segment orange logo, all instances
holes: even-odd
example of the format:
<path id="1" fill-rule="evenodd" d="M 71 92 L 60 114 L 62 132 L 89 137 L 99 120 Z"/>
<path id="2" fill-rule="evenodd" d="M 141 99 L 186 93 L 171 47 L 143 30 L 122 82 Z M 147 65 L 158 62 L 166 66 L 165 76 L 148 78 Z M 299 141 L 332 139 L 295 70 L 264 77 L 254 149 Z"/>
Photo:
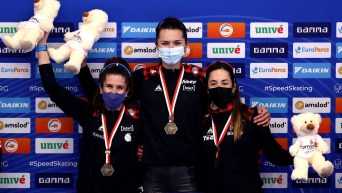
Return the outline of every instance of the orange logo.
<path id="1" fill-rule="evenodd" d="M 30 152 L 30 138 L 1 138 L 0 141 L 2 141 L 3 148 L 2 149 L 2 153 L 7 154 L 29 154 Z"/>
<path id="2" fill-rule="evenodd" d="M 36 133 L 73 133 L 74 131 L 73 119 L 71 118 L 36 118 Z"/>
<path id="3" fill-rule="evenodd" d="M 330 118 L 322 118 L 322 123 L 321 123 L 319 128 L 318 133 L 325 133 L 329 134 L 330 132 L 330 127 L 331 129 L 330 122 Z"/>
<path id="4" fill-rule="evenodd" d="M 216 23 L 208 23 L 207 37 L 210 38 L 245 38 L 246 34 L 245 30 L 246 26 L 244 22 L 238 22 L 222 23 L 218 23 L 214 22 Z"/>
<path id="5" fill-rule="evenodd" d="M 288 138 L 275 138 L 276 141 L 281 145 L 284 150 L 288 150 Z"/>
<path id="6" fill-rule="evenodd" d="M 186 48 L 186 52 L 184 56 L 186 58 L 202 58 L 202 43 L 188 43 L 188 47 Z"/>
<path id="7" fill-rule="evenodd" d="M 342 113 L 342 98 L 336 98 L 336 113 Z"/>

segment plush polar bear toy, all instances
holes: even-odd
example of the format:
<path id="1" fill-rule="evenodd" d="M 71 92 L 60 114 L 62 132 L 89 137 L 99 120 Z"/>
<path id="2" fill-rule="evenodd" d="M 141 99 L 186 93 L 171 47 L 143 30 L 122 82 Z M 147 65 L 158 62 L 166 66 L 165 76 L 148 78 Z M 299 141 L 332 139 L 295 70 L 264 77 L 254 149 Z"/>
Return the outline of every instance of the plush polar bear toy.
<path id="1" fill-rule="evenodd" d="M 322 154 L 329 152 L 329 147 L 318 133 L 319 126 L 322 120 L 320 115 L 309 112 L 306 112 L 292 117 L 291 120 L 294 130 L 298 137 L 295 143 L 289 147 L 289 151 L 292 156 L 294 156 L 294 169 L 291 176 L 291 180 L 308 180 L 308 168 L 310 163 L 314 170 L 322 177 L 327 177 L 331 175 L 334 169 L 333 165 L 330 161 L 326 161 Z"/>
<path id="2" fill-rule="evenodd" d="M 71 72 L 78 74 L 80 70 L 81 64 L 85 57 L 87 56 L 88 52 L 92 47 L 95 42 L 100 38 L 100 34 L 108 23 L 108 16 L 103 10 L 95 9 L 88 12 L 83 13 L 83 17 L 82 18 L 83 22 L 80 26 L 79 30 L 72 32 L 67 32 L 64 36 L 64 40 L 67 42 L 61 46 L 57 49 L 51 48 L 48 49 L 49 56 L 57 63 L 61 63 L 69 59 L 69 61 L 64 64 L 64 68 Z"/>
<path id="3" fill-rule="evenodd" d="M 18 27 L 18 31 L 16 33 L 13 37 L 8 36 L 4 36 L 2 39 L 3 43 L 10 49 L 15 50 L 22 49 L 28 52 L 33 50 L 36 44 L 43 36 L 45 32 L 50 32 L 54 28 L 53 23 L 54 20 L 57 16 L 61 5 L 58 0 L 34 0 L 34 15 L 28 21 L 20 22 Z"/>

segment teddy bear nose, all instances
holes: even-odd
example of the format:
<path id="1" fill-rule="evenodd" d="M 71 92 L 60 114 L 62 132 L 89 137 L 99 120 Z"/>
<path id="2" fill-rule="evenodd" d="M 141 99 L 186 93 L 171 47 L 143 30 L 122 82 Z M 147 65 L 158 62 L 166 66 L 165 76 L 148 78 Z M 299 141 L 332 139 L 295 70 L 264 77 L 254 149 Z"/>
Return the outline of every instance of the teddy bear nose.
<path id="1" fill-rule="evenodd" d="M 312 124 L 308 124 L 306 128 L 309 130 L 313 130 L 314 129 L 314 125 Z"/>
<path id="2" fill-rule="evenodd" d="M 83 15 L 83 17 L 88 17 L 89 16 L 89 12 L 84 12 Z"/>
<path id="3" fill-rule="evenodd" d="M 34 0 L 34 3 L 39 3 L 40 0 Z"/>

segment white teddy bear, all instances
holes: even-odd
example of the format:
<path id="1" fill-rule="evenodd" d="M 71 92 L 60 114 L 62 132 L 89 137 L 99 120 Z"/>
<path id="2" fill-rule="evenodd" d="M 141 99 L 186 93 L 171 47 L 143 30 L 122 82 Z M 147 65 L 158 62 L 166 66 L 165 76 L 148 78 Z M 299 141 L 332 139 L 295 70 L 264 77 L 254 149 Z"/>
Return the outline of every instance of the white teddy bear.
<path id="1" fill-rule="evenodd" d="M 53 23 L 54 20 L 57 16 L 61 5 L 58 0 L 34 0 L 34 15 L 28 21 L 20 22 L 18 26 L 18 30 L 13 37 L 8 36 L 4 36 L 2 39 L 3 43 L 10 49 L 15 50 L 22 49 L 28 52 L 33 50 L 35 48 L 36 44 L 43 36 L 45 32 L 50 32 L 54 28 Z"/>
<path id="2" fill-rule="evenodd" d="M 290 119 L 292 124 L 295 132 L 298 138 L 294 144 L 290 146 L 289 151 L 292 156 L 294 156 L 294 169 L 291 176 L 291 180 L 308 180 L 308 169 L 310 164 L 320 177 L 327 177 L 331 175 L 334 169 L 333 165 L 330 161 L 326 161 L 323 155 L 329 151 L 329 147 L 328 146 L 321 136 L 317 134 L 320 124 L 322 120 L 320 115 L 308 112 L 295 115 Z"/>
<path id="3" fill-rule="evenodd" d="M 92 47 L 95 42 L 100 38 L 100 34 L 104 29 L 108 22 L 108 16 L 103 10 L 95 9 L 88 12 L 83 13 L 82 19 L 83 23 L 80 25 L 79 30 L 72 32 L 68 32 L 64 34 L 64 40 L 67 42 L 57 49 L 51 48 L 48 49 L 49 56 L 57 63 L 61 63 L 69 59 L 69 61 L 64 64 L 64 68 L 71 72 L 78 74 L 80 70 L 81 64 L 85 57 L 87 56 L 88 52 Z"/>

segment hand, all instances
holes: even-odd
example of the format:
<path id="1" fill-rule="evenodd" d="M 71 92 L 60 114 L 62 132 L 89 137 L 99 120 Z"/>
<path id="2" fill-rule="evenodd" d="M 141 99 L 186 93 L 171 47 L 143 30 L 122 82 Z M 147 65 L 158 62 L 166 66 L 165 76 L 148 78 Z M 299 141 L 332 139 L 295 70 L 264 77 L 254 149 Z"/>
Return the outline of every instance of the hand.
<path id="1" fill-rule="evenodd" d="M 86 58 L 82 61 L 81 65 L 81 69 L 82 68 L 87 66 L 87 62 Z"/>
<path id="2" fill-rule="evenodd" d="M 258 114 L 254 119 L 254 123 L 256 123 L 258 125 L 263 125 L 261 126 L 265 127 L 269 126 L 271 118 L 270 114 L 266 108 L 264 107 L 258 106 L 257 111 L 258 109 Z"/>
<path id="3" fill-rule="evenodd" d="M 42 38 L 42 39 L 37 42 L 37 46 L 46 45 L 47 44 L 47 40 L 49 35 L 49 32 L 44 32 L 44 34 Z"/>
<path id="4" fill-rule="evenodd" d="M 143 145 L 139 145 L 138 148 L 137 153 L 137 157 L 139 161 L 142 161 L 143 151 Z"/>

